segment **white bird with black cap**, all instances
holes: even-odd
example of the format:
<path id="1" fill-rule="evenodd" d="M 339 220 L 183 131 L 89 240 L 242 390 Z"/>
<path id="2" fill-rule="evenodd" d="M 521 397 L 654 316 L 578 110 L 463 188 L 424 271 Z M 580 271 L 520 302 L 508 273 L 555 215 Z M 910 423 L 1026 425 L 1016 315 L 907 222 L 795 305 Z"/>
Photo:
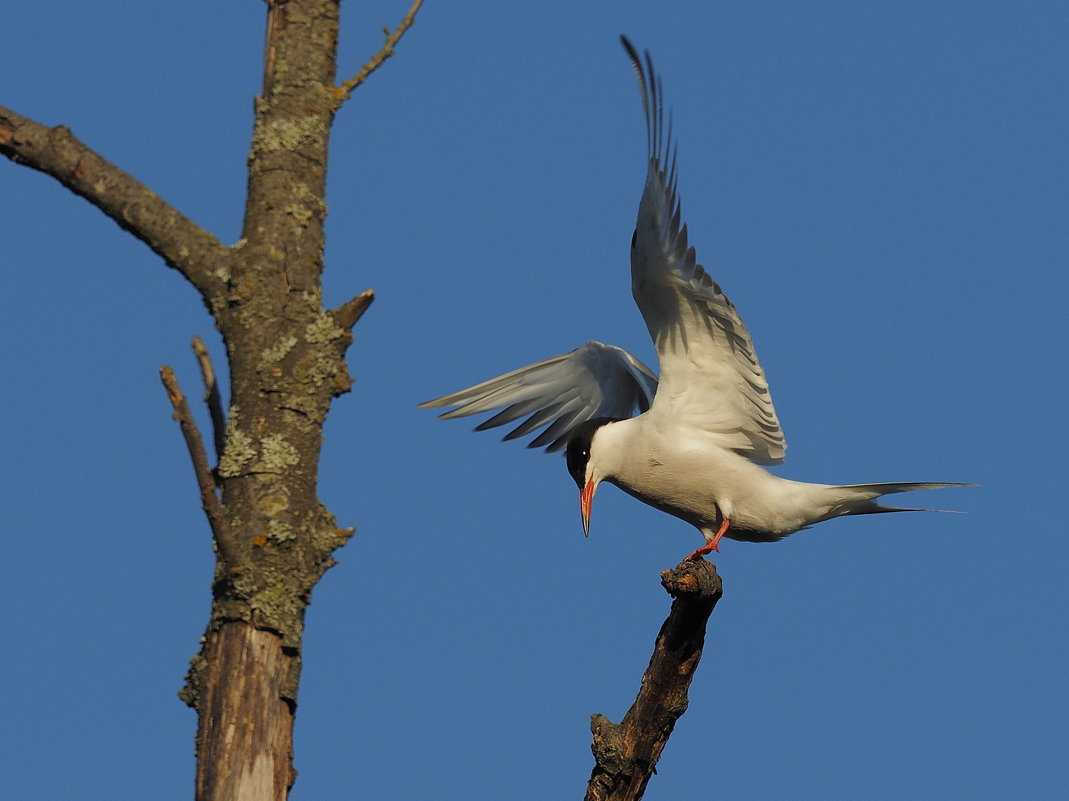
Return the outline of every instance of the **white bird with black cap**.
<path id="1" fill-rule="evenodd" d="M 631 247 L 632 292 L 653 340 L 660 365 L 660 378 L 628 351 L 593 340 L 570 352 L 527 366 L 469 388 L 423 403 L 421 407 L 457 407 L 440 415 L 445 419 L 502 410 L 476 428 L 482 430 L 527 418 L 504 439 L 515 439 L 545 428 L 529 445 L 553 451 L 566 447 L 568 469 L 579 488 L 582 525 L 587 534 L 594 493 L 601 482 L 610 482 L 642 502 L 695 525 L 707 542 L 687 558 L 696 559 L 718 549 L 721 538 L 760 542 L 775 541 L 818 522 L 845 515 L 922 510 L 879 505 L 875 499 L 887 494 L 967 485 L 952 483 L 894 483 L 835 485 L 799 482 L 778 477 L 759 466 L 782 463 L 786 446 L 766 380 L 749 333 L 733 304 L 698 262 L 680 219 L 674 146 L 665 125 L 661 83 L 647 51 L 642 59 L 627 37 L 621 37 L 640 84 L 647 130 L 648 168 Z"/>

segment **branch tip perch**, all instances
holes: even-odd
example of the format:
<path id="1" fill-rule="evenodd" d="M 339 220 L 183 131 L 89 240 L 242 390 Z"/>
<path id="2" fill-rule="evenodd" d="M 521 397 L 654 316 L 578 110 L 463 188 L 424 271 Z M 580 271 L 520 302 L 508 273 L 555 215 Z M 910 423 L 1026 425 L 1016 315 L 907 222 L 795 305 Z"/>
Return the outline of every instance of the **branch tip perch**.
<path id="1" fill-rule="evenodd" d="M 705 560 L 685 561 L 673 569 L 665 571 L 660 576 L 662 585 L 673 598 L 671 610 L 657 637 L 653 654 L 642 679 L 642 685 L 634 703 L 618 725 L 597 713 L 591 717 L 592 747 L 595 762 L 584 801 L 637 801 L 641 798 L 677 720 L 685 712 L 688 702 L 687 692 L 702 654 L 708 618 L 722 594 L 722 583 L 713 564 Z"/>

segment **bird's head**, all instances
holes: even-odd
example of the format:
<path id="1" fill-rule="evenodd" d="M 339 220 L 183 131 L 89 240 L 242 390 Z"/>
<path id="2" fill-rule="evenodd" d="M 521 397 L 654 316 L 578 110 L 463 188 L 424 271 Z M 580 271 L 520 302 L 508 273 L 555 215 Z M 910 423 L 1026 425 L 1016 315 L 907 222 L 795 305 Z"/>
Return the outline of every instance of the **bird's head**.
<path id="1" fill-rule="evenodd" d="M 580 506 L 584 535 L 588 535 L 592 501 L 598 485 L 607 475 L 599 468 L 595 436 L 602 427 L 609 423 L 616 422 L 619 418 L 594 418 L 579 425 L 573 432 L 567 444 L 566 456 L 568 469 L 570 474 L 580 490 Z"/>

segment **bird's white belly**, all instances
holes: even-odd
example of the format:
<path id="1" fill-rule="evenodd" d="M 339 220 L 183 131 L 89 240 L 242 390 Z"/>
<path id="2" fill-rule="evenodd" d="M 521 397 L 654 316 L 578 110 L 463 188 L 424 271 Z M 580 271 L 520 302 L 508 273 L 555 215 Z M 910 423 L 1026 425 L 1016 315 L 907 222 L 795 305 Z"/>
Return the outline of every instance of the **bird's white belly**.
<path id="1" fill-rule="evenodd" d="M 776 540 L 806 525 L 809 521 L 792 512 L 792 505 L 780 503 L 791 482 L 780 479 L 739 455 L 719 448 L 672 450 L 671 455 L 652 447 L 646 459 L 632 460 L 608 480 L 642 502 L 685 521 L 706 533 L 715 532 L 725 517 L 732 522 L 726 536 L 733 539 L 765 541 Z"/>

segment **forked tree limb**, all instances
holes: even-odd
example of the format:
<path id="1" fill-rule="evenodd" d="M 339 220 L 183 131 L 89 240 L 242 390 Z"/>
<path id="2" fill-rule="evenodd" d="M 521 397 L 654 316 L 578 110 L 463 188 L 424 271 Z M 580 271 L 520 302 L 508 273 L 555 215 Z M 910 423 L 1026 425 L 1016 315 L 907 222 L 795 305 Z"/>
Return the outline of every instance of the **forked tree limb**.
<path id="1" fill-rule="evenodd" d="M 71 191 L 83 197 L 161 256 L 167 264 L 182 273 L 207 300 L 225 289 L 226 268 L 230 253 L 216 238 L 179 212 L 138 180 L 105 159 L 75 137 L 66 126 L 47 127 L 0 105 L 0 153 L 11 160 L 50 175 Z"/>
<path id="2" fill-rule="evenodd" d="M 677 719 L 685 712 L 688 702 L 688 689 L 702 654 L 708 618 L 722 594 L 722 582 L 711 562 L 704 560 L 682 562 L 674 569 L 661 573 L 661 583 L 674 598 L 670 612 L 657 637 L 654 651 L 635 702 L 618 725 L 601 715 L 592 715 L 591 725 L 595 762 L 584 801 L 637 801 L 643 794 Z"/>

